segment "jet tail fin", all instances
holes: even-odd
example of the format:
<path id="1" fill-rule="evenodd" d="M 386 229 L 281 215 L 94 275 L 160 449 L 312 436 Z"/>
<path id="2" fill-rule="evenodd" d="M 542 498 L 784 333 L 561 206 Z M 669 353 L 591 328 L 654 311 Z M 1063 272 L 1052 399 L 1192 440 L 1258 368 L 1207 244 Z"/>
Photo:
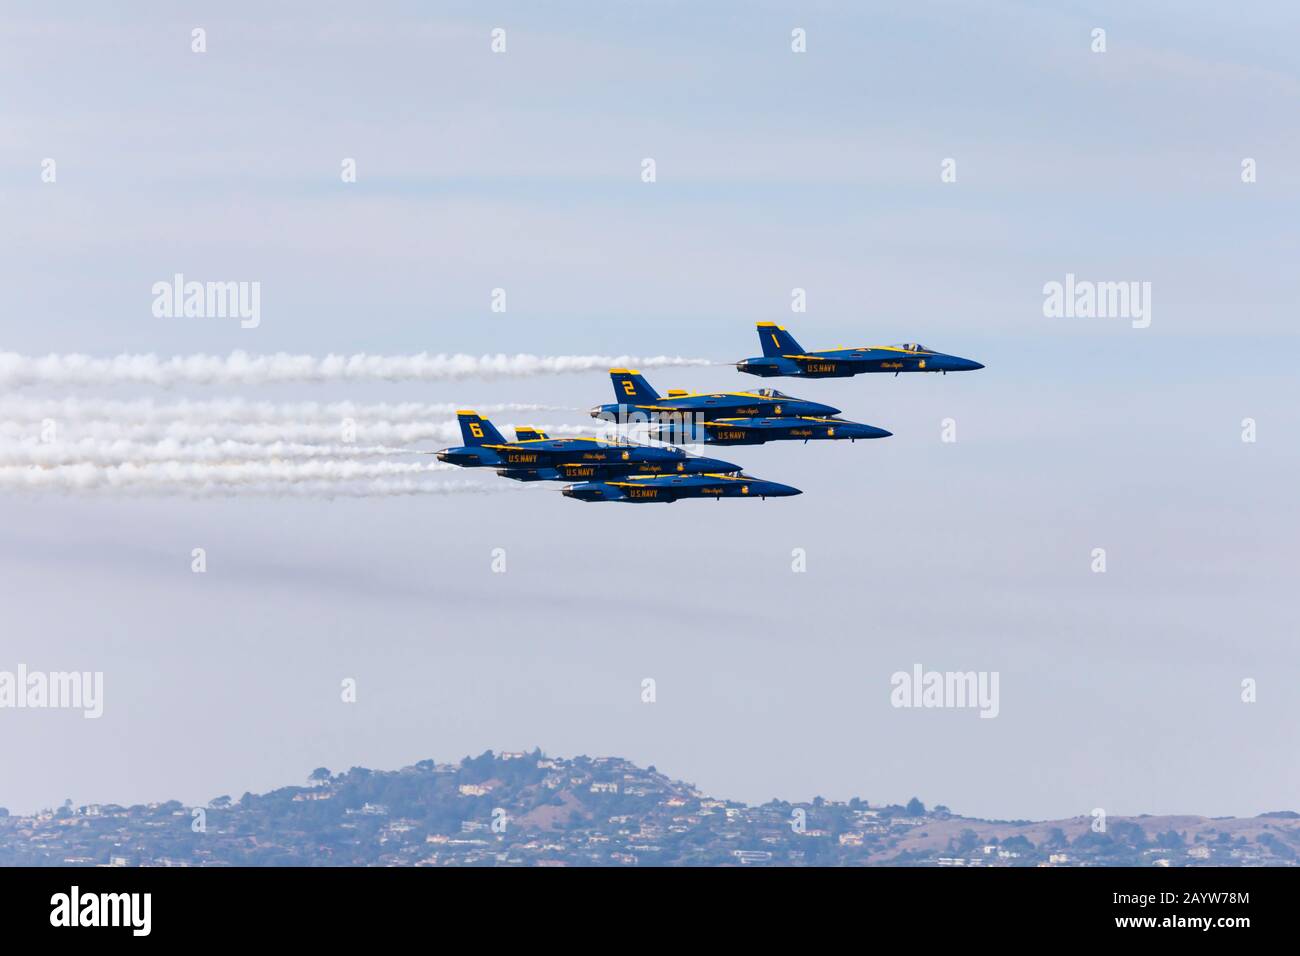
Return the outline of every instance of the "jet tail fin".
<path id="1" fill-rule="evenodd" d="M 486 444 L 506 444 L 505 439 L 495 427 L 486 419 L 473 410 L 461 410 L 456 413 L 464 441 L 467 446 L 480 446 Z"/>
<path id="2" fill-rule="evenodd" d="M 530 426 L 515 426 L 515 431 L 516 441 L 542 440 L 549 438 L 546 434 L 537 428 Z"/>
<path id="3" fill-rule="evenodd" d="M 803 349 L 789 332 L 785 328 L 770 322 L 757 322 L 757 329 L 765 357 L 779 357 L 785 355 L 803 354 Z"/>
<path id="4" fill-rule="evenodd" d="M 652 388 L 639 371 L 626 369 L 611 369 L 610 373 L 617 401 L 622 404 L 645 403 L 652 403 L 660 399 L 660 394 Z"/>

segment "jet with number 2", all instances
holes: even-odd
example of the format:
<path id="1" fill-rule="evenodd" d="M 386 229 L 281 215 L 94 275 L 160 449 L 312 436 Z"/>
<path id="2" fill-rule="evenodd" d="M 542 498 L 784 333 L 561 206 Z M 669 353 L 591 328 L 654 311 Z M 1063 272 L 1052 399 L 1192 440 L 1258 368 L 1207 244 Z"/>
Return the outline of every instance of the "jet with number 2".
<path id="1" fill-rule="evenodd" d="M 706 420 L 719 417 L 786 416 L 834 416 L 841 412 L 838 408 L 785 395 L 773 389 L 737 392 L 692 393 L 678 389 L 671 389 L 663 396 L 636 370 L 616 368 L 609 370 L 617 402 L 592 407 L 590 416 L 624 424 L 630 418 L 644 422 L 666 413 L 701 415 Z"/>
<path id="2" fill-rule="evenodd" d="M 838 408 L 789 396 L 770 388 L 741 392 L 693 393 L 673 389 L 661 396 L 637 370 L 610 369 L 617 403 L 594 406 L 590 413 L 594 417 L 623 424 L 649 423 L 651 436 L 661 441 L 734 445 L 752 445 L 781 440 L 853 440 L 889 437 L 890 431 L 837 418 Z"/>
<path id="3" fill-rule="evenodd" d="M 757 330 L 764 355 L 745 359 L 737 363 L 738 370 L 744 373 L 764 377 L 793 377 L 812 378 L 849 377 L 865 373 L 937 372 L 942 373 L 983 369 L 983 364 L 972 360 L 931 350 L 915 343 L 886 346 L 869 346 L 813 351 L 804 350 L 785 328 L 770 322 L 758 322 Z"/>

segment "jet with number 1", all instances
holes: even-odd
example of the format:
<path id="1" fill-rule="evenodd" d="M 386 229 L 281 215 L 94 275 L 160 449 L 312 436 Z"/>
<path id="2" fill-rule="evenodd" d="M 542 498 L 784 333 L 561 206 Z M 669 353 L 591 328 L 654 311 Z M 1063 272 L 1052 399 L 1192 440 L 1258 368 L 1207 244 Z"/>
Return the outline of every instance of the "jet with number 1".
<path id="1" fill-rule="evenodd" d="M 784 327 L 771 322 L 758 322 L 757 329 L 763 352 L 762 356 L 748 358 L 736 363 L 739 372 L 764 377 L 793 377 L 812 378 L 849 377 L 865 373 L 939 372 L 979 370 L 984 367 L 980 362 L 931 350 L 915 343 L 886 346 L 868 346 L 812 351 L 804 350 Z"/>

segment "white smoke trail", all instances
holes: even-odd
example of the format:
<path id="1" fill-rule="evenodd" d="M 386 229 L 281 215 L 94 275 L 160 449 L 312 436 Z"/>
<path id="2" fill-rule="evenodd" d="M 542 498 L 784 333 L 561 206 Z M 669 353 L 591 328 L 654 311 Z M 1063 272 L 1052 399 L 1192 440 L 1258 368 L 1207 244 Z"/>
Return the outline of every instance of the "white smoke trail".
<path id="1" fill-rule="evenodd" d="M 155 482 L 240 484 L 270 481 L 344 481 L 375 478 L 417 476 L 449 467 L 440 463 L 313 461 L 295 463 L 273 462 L 245 462 L 216 464 L 168 461 L 149 463 L 127 463 L 109 466 L 82 463 L 45 468 L 36 466 L 0 466 L 0 487 L 12 488 L 67 484 L 108 485 L 136 482 Z"/>
<path id="2" fill-rule="evenodd" d="M 374 479 L 344 483 L 328 481 L 284 483 L 280 482 L 251 483 L 244 485 L 217 484 L 189 485 L 170 482 L 151 484 L 142 482 L 94 485 L 88 487 L 48 486 L 39 490 L 45 493 L 107 495 L 119 497 L 175 497 L 198 498 L 229 497 L 314 498 L 328 499 L 471 494 L 489 494 L 516 489 L 512 483 L 491 484 L 466 481 L 421 482 L 408 479 Z"/>
<path id="3" fill-rule="evenodd" d="M 361 445 L 298 444 L 279 441 L 264 444 L 236 441 L 219 441 L 209 438 L 187 444 L 172 438 L 148 442 L 114 439 L 82 438 L 71 441 L 46 442 L 38 438 L 26 437 L 18 440 L 0 440 L 0 465 L 30 465 L 49 466 L 80 463 L 105 464 L 173 461 L 207 463 L 283 460 L 288 459 L 377 458 L 416 454 L 408 449 Z"/>
<path id="4" fill-rule="evenodd" d="M 578 355 L 571 356 L 430 354 L 384 356 L 367 354 L 314 356 L 289 354 L 253 355 L 238 350 L 227 356 L 195 355 L 165 358 L 150 354 L 126 354 L 106 359 L 77 354 L 52 354 L 42 357 L 0 352 L 0 388 L 17 388 L 35 385 L 82 386 L 140 384 L 167 387 L 184 384 L 232 384 L 311 383 L 349 381 L 452 381 L 475 377 L 521 377 L 603 370 L 612 366 L 650 368 L 705 366 L 715 364 L 707 359 L 663 356 L 649 357 Z"/>
<path id="5" fill-rule="evenodd" d="M 239 398 L 195 401 L 188 400 L 159 404 L 150 399 L 125 401 L 75 398 L 49 399 L 0 397 L 0 421 L 38 422 L 48 419 L 61 423 L 95 419 L 107 419 L 126 422 L 221 422 L 316 421 L 337 423 L 349 419 L 356 421 L 428 422 L 453 414 L 464 406 L 447 403 L 427 403 L 285 402 L 249 401 Z M 475 409 L 483 414 L 533 412 L 575 411 L 570 407 L 528 403 L 474 404 Z"/>
<path id="6" fill-rule="evenodd" d="M 446 466 L 390 463 L 339 462 L 206 464 L 164 462 L 105 466 L 83 463 L 45 468 L 30 466 L 0 466 L 0 491 L 120 492 L 179 494 L 304 494 L 310 496 L 360 496 L 406 494 L 440 494 L 469 493 L 492 490 L 497 486 L 470 481 L 426 482 L 418 479 Z"/>
<path id="7" fill-rule="evenodd" d="M 169 440 L 182 443 L 208 440 L 253 443 L 337 444 L 345 440 L 340 423 L 320 423 L 287 421 L 271 422 L 133 422 L 86 420 L 61 423 L 56 420 L 55 438 L 69 440 L 91 438 L 103 441 L 158 442 Z M 352 438 L 370 445 L 389 446 L 428 441 L 459 445 L 462 441 L 462 433 L 457 422 L 407 422 L 372 421 L 356 422 Z M 21 441 L 41 437 L 42 426 L 35 423 L 26 424 L 0 420 L 0 439 Z M 537 427 L 555 437 L 591 436 L 602 432 L 603 425 L 542 425 Z M 508 436 L 513 434 L 514 425 L 508 424 L 501 429 Z"/>
<path id="8" fill-rule="evenodd" d="M 239 486 L 219 485 L 200 488 L 153 489 L 147 492 L 131 489 L 132 494 L 183 494 L 189 497 L 242 496 L 276 497 L 349 498 L 475 494 L 491 494 L 512 490 L 508 485 L 461 481 L 421 482 L 407 480 L 375 479 L 365 482 L 341 483 L 327 482 L 307 482 L 291 484 L 268 483 Z"/>

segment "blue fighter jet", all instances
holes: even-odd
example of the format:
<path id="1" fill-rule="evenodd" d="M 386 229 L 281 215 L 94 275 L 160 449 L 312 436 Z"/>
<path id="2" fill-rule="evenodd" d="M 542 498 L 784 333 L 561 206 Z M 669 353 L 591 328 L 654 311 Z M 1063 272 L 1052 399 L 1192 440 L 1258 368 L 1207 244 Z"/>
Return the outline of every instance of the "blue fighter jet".
<path id="1" fill-rule="evenodd" d="M 566 496 L 589 502 L 614 501 L 628 503 L 674 502 L 686 498 L 722 498 L 726 497 L 751 498 L 783 497 L 802 494 L 797 488 L 741 474 L 696 474 L 692 475 L 651 477 L 637 476 L 619 480 L 585 482 L 566 486 L 562 492 Z"/>
<path id="2" fill-rule="evenodd" d="M 796 377 L 809 378 L 850 377 L 858 374 L 876 372 L 940 372 L 977 370 L 984 367 L 980 362 L 931 350 L 915 343 L 889 346 L 866 346 L 809 352 L 803 349 L 785 328 L 770 322 L 758 322 L 757 329 L 763 352 L 763 356 L 747 358 L 737 363 L 737 369 L 743 373 L 764 377 Z"/>
<path id="3" fill-rule="evenodd" d="M 715 420 L 681 424 L 670 422 L 654 426 L 651 432 L 658 440 L 665 441 L 727 445 L 754 445 L 783 440 L 847 440 L 851 441 L 889 437 L 893 434 L 885 429 L 832 417 L 803 416 L 795 418 L 720 418 Z"/>
<path id="4" fill-rule="evenodd" d="M 737 445 L 760 445 L 770 441 L 877 438 L 888 438 L 890 431 L 837 418 L 838 408 L 785 395 L 773 388 L 761 388 L 751 392 L 688 392 L 670 388 L 667 395 L 659 395 L 637 370 L 613 367 L 609 372 L 617 402 L 592 408 L 592 417 L 625 424 L 650 423 L 650 434 L 659 441 Z"/>
<path id="5" fill-rule="evenodd" d="M 495 467 L 498 475 L 520 481 L 601 479 L 627 477 L 740 472 L 740 466 L 719 459 L 691 456 L 680 448 L 607 441 L 582 437 L 553 439 L 533 428 L 516 429 L 516 442 L 508 442 L 490 422 L 471 410 L 461 410 L 457 414 L 465 445 L 445 449 L 436 453 L 439 460 L 464 467 Z"/>
<path id="6" fill-rule="evenodd" d="M 637 370 L 611 369 L 610 373 L 617 402 L 592 407 L 590 416 L 620 423 L 656 420 L 670 414 L 691 416 L 700 420 L 710 420 L 722 417 L 742 418 L 764 416 L 777 418 L 789 416 L 816 416 L 829 417 L 839 414 L 840 410 L 831 406 L 792 397 L 770 388 L 739 392 L 692 393 L 674 388 L 661 396 Z"/>

